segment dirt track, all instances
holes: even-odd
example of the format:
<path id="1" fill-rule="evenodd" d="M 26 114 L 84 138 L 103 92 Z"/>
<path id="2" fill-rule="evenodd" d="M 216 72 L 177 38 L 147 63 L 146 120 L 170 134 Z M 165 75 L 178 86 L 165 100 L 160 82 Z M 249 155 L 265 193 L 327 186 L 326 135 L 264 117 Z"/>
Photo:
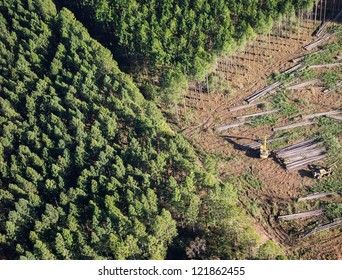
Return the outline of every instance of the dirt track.
<path id="1" fill-rule="evenodd" d="M 289 255 L 295 258 L 323 259 L 328 258 L 336 259 L 342 257 L 341 238 L 341 229 L 336 229 L 328 232 L 303 239 L 299 238 L 300 232 L 305 230 L 306 226 L 312 225 L 317 219 L 308 219 L 304 222 L 286 223 L 277 221 L 275 217 L 281 213 L 285 213 L 301 194 L 305 193 L 306 187 L 313 184 L 314 180 L 307 176 L 302 172 L 286 173 L 282 167 L 272 159 L 262 161 L 254 154 L 246 150 L 244 145 L 260 138 L 264 135 L 271 136 L 271 125 L 254 127 L 243 126 L 226 131 L 219 134 L 214 132 L 214 128 L 223 125 L 238 122 L 234 117 L 241 115 L 255 113 L 261 111 L 256 107 L 230 113 L 227 108 L 243 104 L 243 99 L 254 91 L 268 84 L 267 79 L 273 72 L 280 72 L 294 65 L 290 60 L 308 53 L 301 47 L 315 39 L 311 35 L 316 23 L 308 20 L 303 28 L 300 40 L 296 37 L 290 38 L 278 38 L 274 36 L 264 36 L 258 39 L 256 45 L 248 47 L 246 52 L 237 53 L 233 58 L 220 57 L 214 73 L 221 78 L 216 82 L 225 85 L 230 84 L 232 93 L 226 95 L 213 92 L 209 94 L 204 83 L 190 82 L 189 98 L 184 101 L 186 106 L 183 110 L 184 115 L 191 113 L 193 123 L 189 126 L 182 130 L 184 135 L 203 149 L 207 153 L 218 156 L 222 159 L 219 166 L 220 177 L 224 180 L 229 178 L 241 176 L 249 172 L 258 180 L 262 182 L 262 188 L 244 188 L 241 192 L 241 203 L 254 218 L 257 230 L 264 240 L 269 239 L 276 240 L 288 251 Z M 336 92 L 328 96 L 323 96 L 319 87 L 312 87 L 308 93 L 307 90 L 294 92 L 291 96 L 291 100 L 302 100 L 304 95 L 308 102 L 300 106 L 301 113 L 309 113 L 334 108 L 342 105 Z M 252 202 L 258 205 L 258 214 L 252 213 L 249 206 Z M 309 127 L 301 129 L 304 137 L 312 129 Z M 277 123 L 277 125 L 286 124 L 288 120 L 284 118 Z M 336 105 L 337 99 L 340 103 Z"/>

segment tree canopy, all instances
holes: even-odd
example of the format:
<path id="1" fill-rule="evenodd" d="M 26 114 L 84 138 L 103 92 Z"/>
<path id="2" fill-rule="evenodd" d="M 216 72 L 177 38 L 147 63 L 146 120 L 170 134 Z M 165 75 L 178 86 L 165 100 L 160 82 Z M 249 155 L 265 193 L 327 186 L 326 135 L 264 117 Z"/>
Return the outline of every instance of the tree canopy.
<path id="1" fill-rule="evenodd" d="M 224 252 L 211 243 L 215 257 L 232 258 L 253 256 L 245 247 L 258 246 L 252 232 L 240 230 L 239 224 L 246 229 L 250 229 L 244 215 L 236 205 L 235 192 L 229 184 L 223 184 L 211 173 L 214 168 L 203 169 L 197 164 L 200 160 L 192 146 L 181 136 L 173 132 L 155 103 L 146 101 L 129 76 L 120 71 L 109 50 L 91 38 L 86 30 L 65 7 L 58 12 L 51 0 L 1 1 L 0 16 L 0 64 L 2 70 L 0 76 L 0 257 L 4 259 L 162 259 L 166 257 L 169 249 L 186 243 L 195 232 L 204 239 L 218 238 L 225 241 L 228 249 Z M 132 1 L 120 1 L 116 7 L 124 13 L 137 12 L 145 6 Z M 130 24 L 119 22 L 120 27 L 117 31 L 123 44 L 131 43 Z M 107 1 L 86 2 L 99 9 L 95 17 L 115 18 L 115 14 L 101 14 L 99 10 L 106 11 Z M 204 1 L 195 1 L 193 9 L 209 9 Z M 177 32 L 177 23 L 170 23 L 170 32 Z M 157 37 L 152 45 L 156 48 L 163 47 Z M 217 34 L 228 32 L 232 27 L 228 24 L 225 30 L 216 30 Z M 219 230 L 221 234 L 212 234 L 210 227 Z M 236 227 L 227 227 L 232 221 L 236 221 Z M 212 252 L 207 251 L 206 258 L 213 257 Z M 210 212 L 205 211 L 207 205 L 213 206 Z M 247 235 L 253 236 L 252 241 L 247 243 Z M 155 54 L 156 62 L 160 59 L 158 50 Z M 149 22 L 160 21 L 150 16 Z M 128 15 L 122 14 L 122 18 L 128 21 Z M 221 220 L 221 214 L 230 216 Z M 182 232 L 191 231 L 189 237 Z M 225 200 L 216 199 L 222 194 Z M 200 23 L 210 28 L 209 23 Z M 192 34 L 197 34 L 195 26 Z M 207 196 L 199 196 L 202 191 Z M 190 5 L 183 8 L 190 10 Z M 157 8 L 163 10 L 158 3 Z"/>

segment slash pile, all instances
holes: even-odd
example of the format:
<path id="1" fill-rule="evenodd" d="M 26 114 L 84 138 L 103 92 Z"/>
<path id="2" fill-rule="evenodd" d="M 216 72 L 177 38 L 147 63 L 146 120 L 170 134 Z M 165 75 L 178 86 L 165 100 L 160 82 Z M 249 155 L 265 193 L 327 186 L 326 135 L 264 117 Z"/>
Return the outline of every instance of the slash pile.
<path id="1" fill-rule="evenodd" d="M 323 160 L 327 156 L 327 152 L 325 148 L 320 144 L 323 143 L 319 140 L 313 139 L 315 140 L 309 140 L 292 145 L 274 151 L 274 154 L 277 160 L 290 172 L 304 167 L 309 164 Z"/>

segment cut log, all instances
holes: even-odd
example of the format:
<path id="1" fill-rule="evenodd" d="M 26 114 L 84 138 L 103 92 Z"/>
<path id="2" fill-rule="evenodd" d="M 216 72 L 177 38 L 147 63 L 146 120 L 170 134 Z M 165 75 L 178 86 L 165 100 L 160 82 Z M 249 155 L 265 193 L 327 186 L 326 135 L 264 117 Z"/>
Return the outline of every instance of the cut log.
<path id="1" fill-rule="evenodd" d="M 271 114 L 275 113 L 279 111 L 279 109 L 275 109 L 273 110 L 268 111 L 252 114 L 240 116 L 237 116 L 236 119 L 240 119 L 259 116 L 270 114 Z"/>
<path id="2" fill-rule="evenodd" d="M 302 116 L 303 119 L 310 119 L 321 116 L 328 116 L 341 114 L 342 112 L 341 110 L 334 110 L 336 111 L 331 111 L 318 113 L 309 115 Z"/>
<path id="3" fill-rule="evenodd" d="M 258 103 L 254 103 L 238 106 L 229 108 L 228 110 L 231 112 L 234 111 L 236 111 L 244 109 L 251 107 L 261 105 L 266 103 L 264 102 L 256 102 Z"/>
<path id="4" fill-rule="evenodd" d="M 303 161 L 312 157 L 322 155 L 326 153 L 326 149 L 324 148 L 320 148 L 307 153 L 305 151 L 301 152 L 295 154 L 285 158 L 284 161 L 284 162 L 286 166 L 290 166 L 296 162 Z"/>
<path id="5" fill-rule="evenodd" d="M 315 144 L 319 142 L 319 140 L 315 139 L 311 139 L 313 140 L 308 140 L 295 144 L 287 146 L 283 148 L 279 149 L 273 152 L 277 153 L 279 152 L 291 150 L 295 148 L 311 145 Z"/>
<path id="6" fill-rule="evenodd" d="M 281 86 L 282 83 L 278 81 L 274 83 L 260 90 L 259 90 L 246 98 L 244 100 L 248 102 L 249 103 L 253 102 L 257 99 L 268 93 L 273 90 Z"/>
<path id="7" fill-rule="evenodd" d="M 338 226 L 342 225 L 342 218 L 337 218 L 339 219 L 335 219 L 333 222 L 320 226 L 317 227 L 305 235 L 303 236 L 306 237 L 315 233 L 321 232 L 326 230 L 334 228 Z"/>
<path id="8" fill-rule="evenodd" d="M 320 148 L 321 147 L 317 144 L 312 144 L 314 145 L 310 145 L 302 147 L 294 148 L 290 150 L 283 151 L 277 152 L 277 155 L 281 157 L 289 157 L 296 154 L 306 152 L 310 152 Z"/>
<path id="9" fill-rule="evenodd" d="M 323 51 L 324 50 L 319 50 L 314 52 L 313 52 L 309 54 L 299 57 L 295 58 L 289 61 L 294 62 L 296 63 L 301 61 L 308 56 L 317 54 Z"/>
<path id="10" fill-rule="evenodd" d="M 319 37 L 321 36 L 326 28 L 330 22 L 328 21 L 323 21 L 316 32 L 315 33 L 316 36 Z"/>
<path id="11" fill-rule="evenodd" d="M 286 167 L 289 171 L 294 170 L 300 169 L 301 167 L 305 166 L 314 162 L 321 161 L 325 158 L 326 158 L 326 153 L 322 154 L 317 156 L 311 157 L 297 161 L 298 162 L 294 162 L 287 164 L 286 163 Z"/>
<path id="12" fill-rule="evenodd" d="M 309 50 L 310 50 L 316 47 L 321 44 L 325 41 L 329 39 L 332 35 L 333 34 L 327 33 L 321 37 L 318 38 L 312 42 L 305 46 L 304 45 L 304 49 Z"/>
<path id="13" fill-rule="evenodd" d="M 342 81 L 340 81 L 333 87 L 335 88 L 330 89 L 328 88 L 324 90 L 323 89 L 323 93 L 328 93 L 335 90 L 336 89 L 342 86 Z"/>
<path id="14" fill-rule="evenodd" d="M 297 200 L 300 201 L 312 200 L 316 199 L 323 198 L 325 197 L 334 195 L 334 193 L 332 192 L 325 192 L 321 193 L 316 193 L 307 195 L 303 197 L 301 197 Z"/>
<path id="15" fill-rule="evenodd" d="M 216 128 L 217 131 L 220 132 L 226 130 L 230 128 L 232 128 L 244 125 L 252 122 L 250 121 L 244 121 L 246 122 L 242 122 L 228 125 L 221 126 Z"/>
<path id="16" fill-rule="evenodd" d="M 285 166 L 286 169 L 291 172 L 292 171 L 297 170 L 311 163 L 323 160 L 327 155 L 326 148 L 320 145 L 320 140 L 315 139 L 313 140 L 309 140 L 279 149 L 273 152 L 273 153 L 278 161 Z"/>
<path id="17" fill-rule="evenodd" d="M 307 67 L 310 69 L 326 68 L 331 68 L 335 67 L 342 66 L 342 63 L 333 63 L 331 64 L 327 64 L 317 65 L 313 65 Z"/>
<path id="18" fill-rule="evenodd" d="M 281 73 L 282 75 L 289 74 L 295 72 L 295 71 L 300 69 L 302 66 L 302 64 L 300 63 L 298 64 L 297 64 L 293 66 Z"/>
<path id="19" fill-rule="evenodd" d="M 321 215 L 323 214 L 323 210 L 322 209 L 316 210 L 300 213 L 289 215 L 278 216 L 278 219 L 283 220 L 292 220 L 301 218 L 305 218 L 315 216 Z"/>
<path id="20" fill-rule="evenodd" d="M 310 85 L 320 82 L 320 79 L 314 79 L 304 82 L 291 86 L 287 87 L 288 90 L 295 90 L 300 89 L 309 85 Z"/>
<path id="21" fill-rule="evenodd" d="M 290 145 L 280 149 L 274 151 L 274 153 L 279 153 L 287 151 L 289 151 L 302 147 L 306 147 L 311 145 L 315 145 L 320 142 L 320 141 L 316 139 L 311 139 L 313 140 L 307 140 L 296 144 Z"/>
<path id="22" fill-rule="evenodd" d="M 273 131 L 278 131 L 288 129 L 295 128 L 303 126 L 315 124 L 315 122 L 311 121 L 303 121 L 305 122 L 300 122 L 293 124 L 288 125 L 276 128 L 273 128 Z"/>
<path id="23" fill-rule="evenodd" d="M 329 116 L 329 118 L 342 122 L 342 116 L 337 116 L 333 115 L 335 116 Z"/>

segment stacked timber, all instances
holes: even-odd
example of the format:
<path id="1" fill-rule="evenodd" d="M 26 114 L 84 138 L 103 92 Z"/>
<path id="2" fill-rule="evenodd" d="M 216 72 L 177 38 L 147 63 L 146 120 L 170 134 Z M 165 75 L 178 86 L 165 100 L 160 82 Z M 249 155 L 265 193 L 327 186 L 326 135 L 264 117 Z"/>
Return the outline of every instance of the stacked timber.
<path id="1" fill-rule="evenodd" d="M 338 115 L 342 113 L 342 111 L 340 110 L 333 110 L 335 111 L 331 111 L 318 113 L 302 116 L 303 119 L 311 119 L 317 117 L 323 116 L 327 116 Z"/>
<path id="2" fill-rule="evenodd" d="M 229 108 L 227 109 L 231 112 L 236 111 L 244 109 L 251 107 L 265 104 L 265 102 L 257 102 L 259 103 L 255 103 L 243 105 Z"/>
<path id="3" fill-rule="evenodd" d="M 342 116 L 338 116 L 334 115 L 333 116 L 329 116 L 329 118 L 330 118 L 337 121 L 342 122 Z"/>
<path id="4" fill-rule="evenodd" d="M 321 44 L 325 41 L 329 39 L 332 35 L 331 33 L 326 33 L 326 34 L 318 38 L 304 47 L 305 48 L 303 49 L 310 50 L 314 48 Z"/>
<path id="5" fill-rule="evenodd" d="M 289 61 L 291 61 L 297 63 L 301 61 L 307 57 L 308 56 L 317 54 L 323 51 L 324 50 L 319 50 L 314 52 L 313 52 L 309 54 L 295 58 Z"/>
<path id="6" fill-rule="evenodd" d="M 247 121 L 243 122 L 237 123 L 221 126 L 216 128 L 217 131 L 220 132 L 226 130 L 230 128 L 239 127 L 239 126 L 251 123 L 250 121 Z"/>
<path id="7" fill-rule="evenodd" d="M 237 116 L 236 119 L 242 119 L 246 118 L 253 117 L 261 116 L 275 113 L 279 111 L 279 109 L 273 109 L 275 110 L 271 110 L 263 112 L 257 113 L 246 115 L 241 116 Z"/>
<path id="8" fill-rule="evenodd" d="M 321 232 L 326 230 L 334 228 L 338 226 L 342 225 L 342 218 L 337 218 L 339 219 L 335 219 L 333 222 L 323 225 L 319 226 L 311 231 L 305 235 L 303 236 L 306 237 L 315 233 Z"/>
<path id="9" fill-rule="evenodd" d="M 315 84 L 321 81 L 319 80 L 321 79 L 314 79 L 304 82 L 291 86 L 287 87 L 287 89 L 292 90 L 296 90 L 301 89 L 309 85 Z"/>
<path id="10" fill-rule="evenodd" d="M 283 84 L 279 81 L 278 81 L 274 83 L 253 93 L 253 94 L 249 96 L 245 99 L 243 99 L 249 103 L 253 102 L 259 98 L 263 96 L 271 91 L 276 89 L 280 87 Z"/>
<path id="11" fill-rule="evenodd" d="M 323 214 L 323 210 L 319 209 L 320 210 L 316 210 L 305 212 L 295 214 L 280 216 L 278 216 L 279 221 L 280 220 L 292 220 L 302 218 L 306 218 L 314 216 L 322 215 Z"/>
<path id="12" fill-rule="evenodd" d="M 255 92 L 251 95 L 244 99 L 246 101 L 249 103 L 251 103 L 268 93 L 272 93 L 279 89 L 283 84 L 282 82 L 278 81 L 274 83 L 259 90 Z M 301 71 L 307 67 L 301 63 L 299 63 L 289 68 L 280 74 L 283 75 L 290 74 L 296 72 Z"/>
<path id="13" fill-rule="evenodd" d="M 323 33 L 326 28 L 330 22 L 328 21 L 323 21 L 319 27 L 315 35 L 318 37 L 320 37 Z"/>
<path id="14" fill-rule="evenodd" d="M 296 71 L 300 71 L 304 69 L 306 67 L 301 64 L 303 63 L 299 63 L 289 68 L 280 74 L 284 75 L 292 73 Z"/>
<path id="15" fill-rule="evenodd" d="M 315 122 L 314 121 L 310 121 L 306 120 L 306 121 L 296 123 L 288 125 L 275 128 L 271 129 L 274 131 L 280 131 L 282 130 L 295 128 L 303 126 L 315 124 Z"/>
<path id="16" fill-rule="evenodd" d="M 332 196 L 335 194 L 332 192 L 325 192 L 321 193 L 316 193 L 304 196 L 305 197 L 301 197 L 298 199 L 298 203 L 300 201 L 311 200 L 323 198 L 328 196 Z"/>
<path id="17" fill-rule="evenodd" d="M 315 162 L 321 161 L 327 156 L 327 152 L 325 148 L 320 145 L 322 143 L 318 140 L 308 140 L 303 142 L 288 146 L 277 150 L 273 152 L 277 160 L 289 171 L 294 171 L 304 167 Z"/>
<path id="18" fill-rule="evenodd" d="M 308 66 L 309 69 L 327 68 L 330 68 L 342 66 L 342 63 L 333 63 L 329 64 L 315 65 Z"/>

